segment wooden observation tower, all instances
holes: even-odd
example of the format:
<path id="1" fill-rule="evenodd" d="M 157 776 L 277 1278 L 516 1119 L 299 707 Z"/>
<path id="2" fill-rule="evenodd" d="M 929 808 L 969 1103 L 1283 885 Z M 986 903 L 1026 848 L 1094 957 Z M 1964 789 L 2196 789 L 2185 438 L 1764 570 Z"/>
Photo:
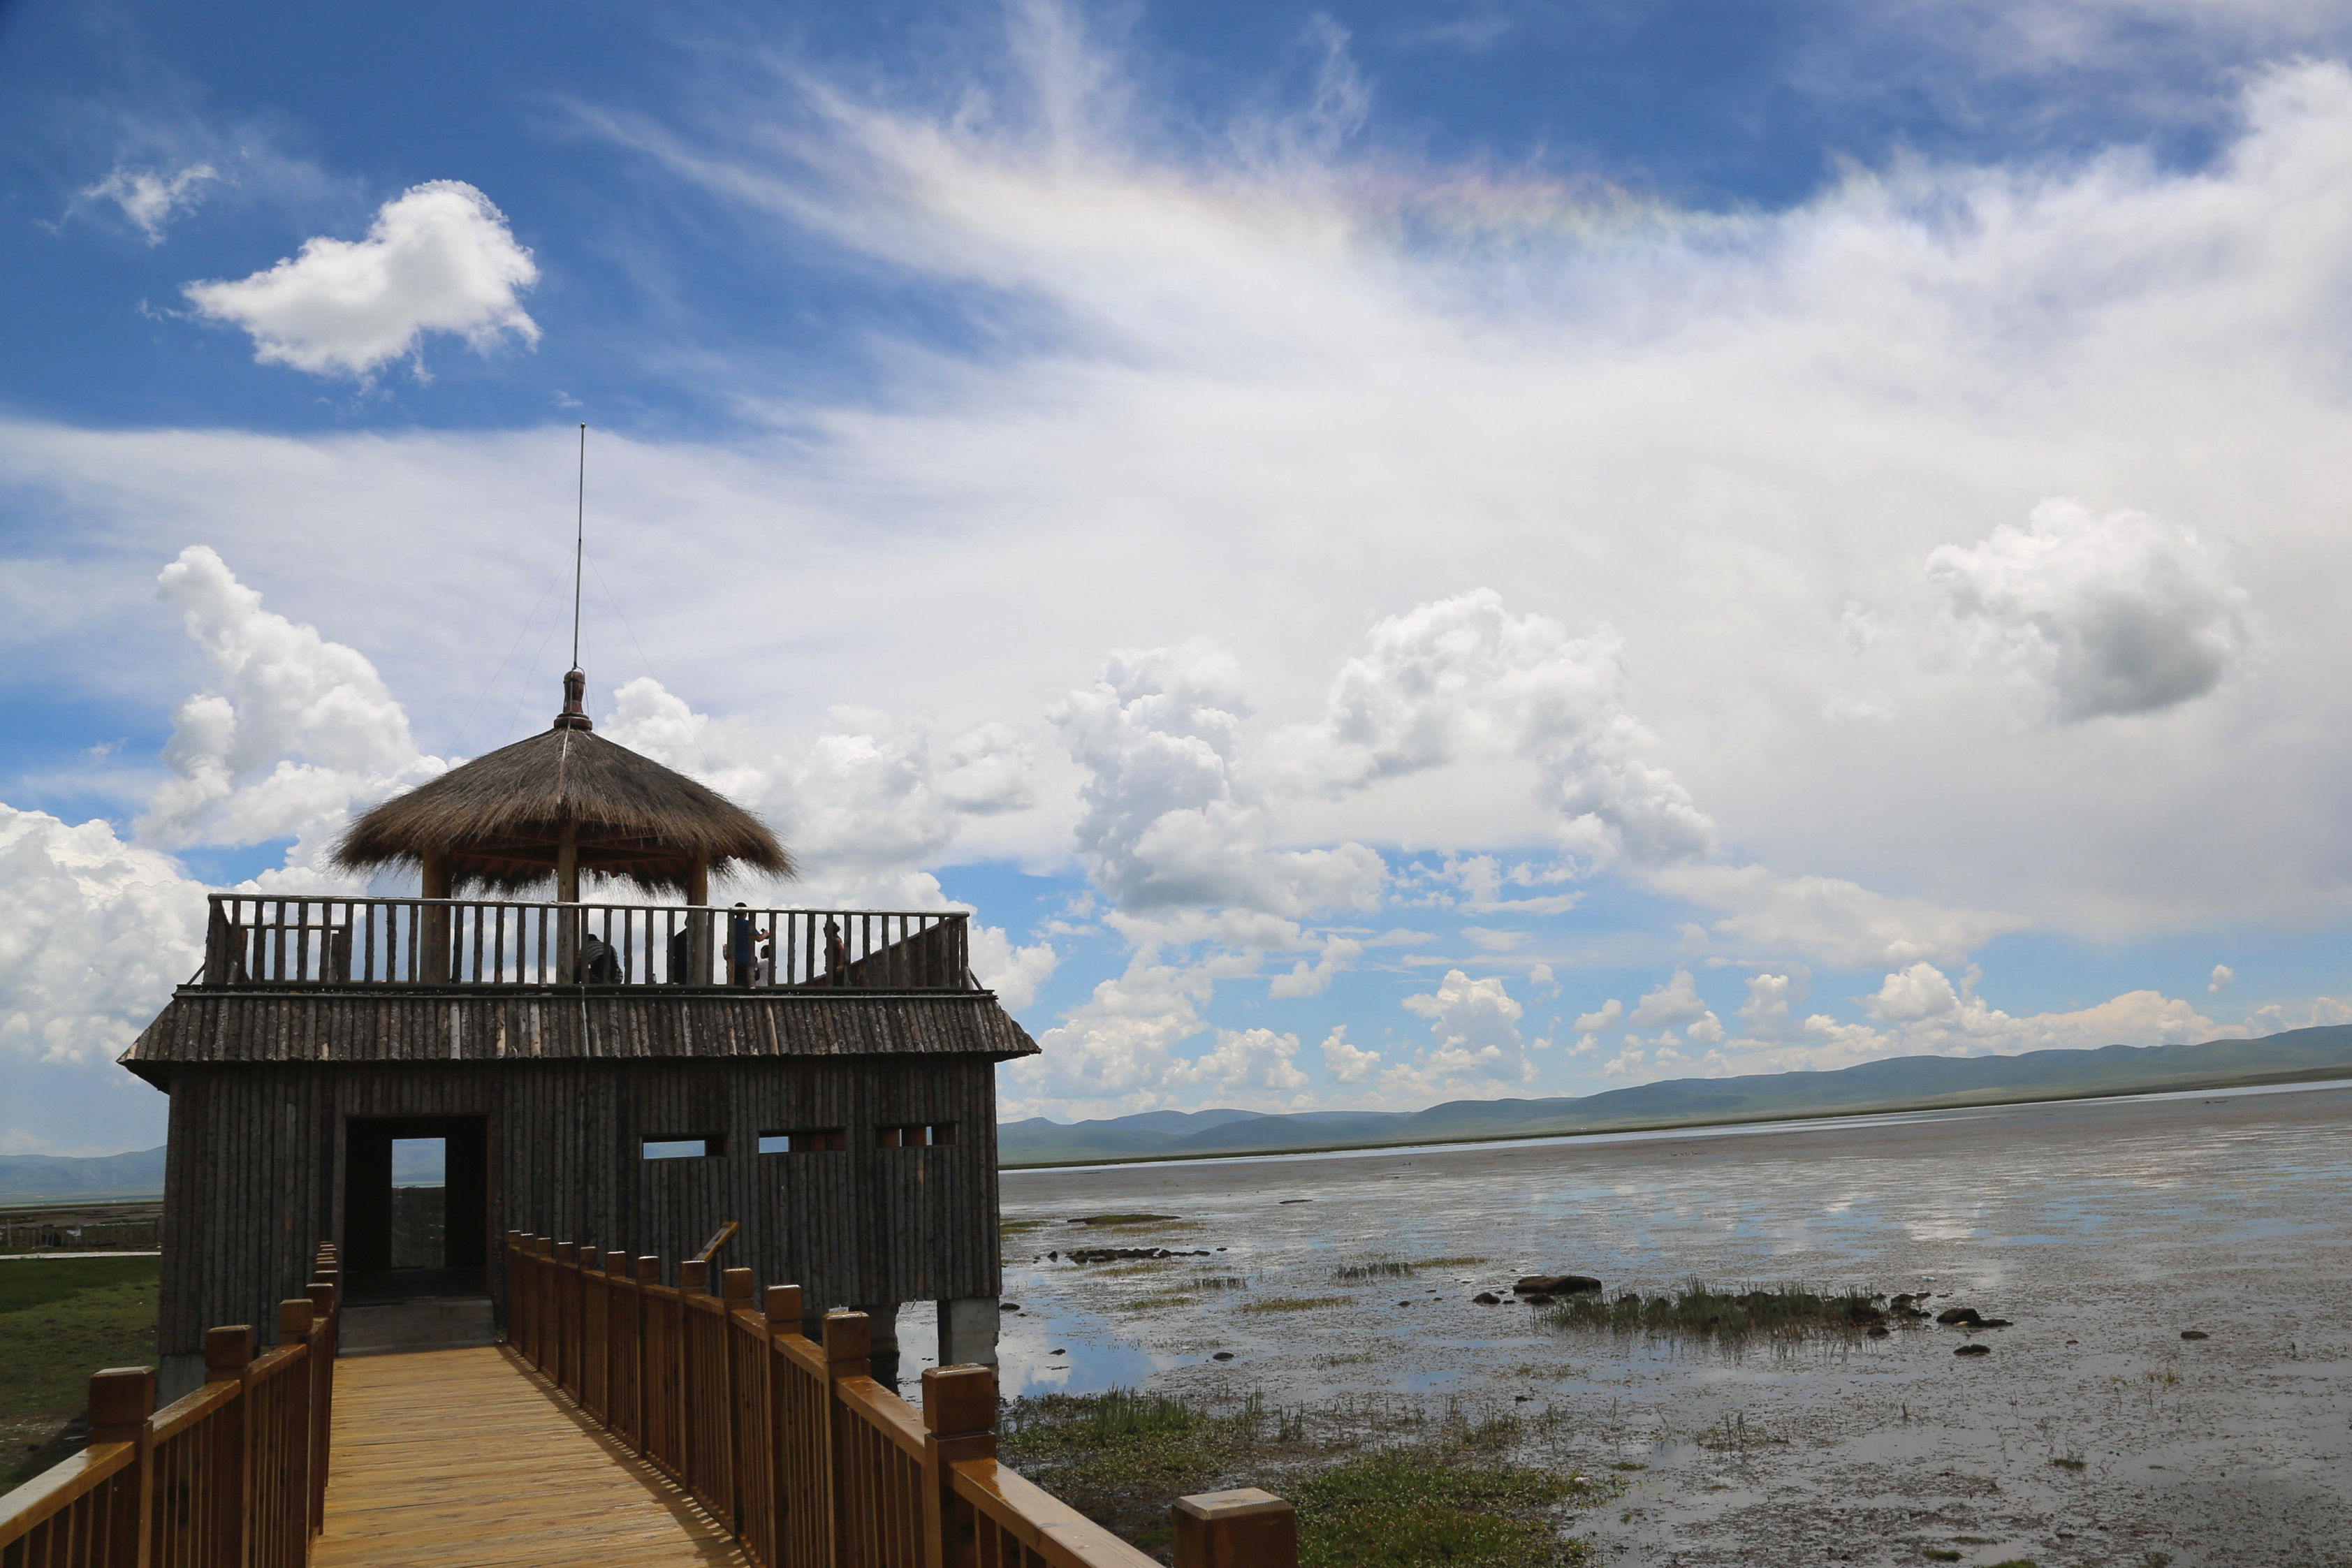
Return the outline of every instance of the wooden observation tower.
<path id="1" fill-rule="evenodd" d="M 336 856 L 346 871 L 416 870 L 419 897 L 214 894 L 204 965 L 121 1060 L 171 1097 L 159 1345 L 166 1390 L 200 1378 L 205 1325 L 265 1321 L 311 1266 L 319 1237 L 333 1238 L 347 1270 L 346 1345 L 365 1341 L 372 1309 L 393 1341 L 435 1321 L 488 1338 L 506 1312 L 505 1232 L 558 1235 L 633 1255 L 691 1258 L 730 1222 L 740 1226 L 717 1262 L 802 1288 L 809 1314 L 845 1306 L 871 1314 L 877 1357 L 894 1354 L 898 1305 L 937 1301 L 941 1364 L 994 1361 L 998 1260 L 994 1065 L 1038 1048 L 970 972 L 964 914 L 711 905 L 710 879 L 739 870 L 789 876 L 792 860 L 759 819 L 704 786 L 593 733 L 574 668 L 552 727 L 380 805 L 352 826 Z M 395 1186 L 394 1145 L 439 1140 L 440 1186 Z M 589 903 L 583 883 L 628 898 Z"/>

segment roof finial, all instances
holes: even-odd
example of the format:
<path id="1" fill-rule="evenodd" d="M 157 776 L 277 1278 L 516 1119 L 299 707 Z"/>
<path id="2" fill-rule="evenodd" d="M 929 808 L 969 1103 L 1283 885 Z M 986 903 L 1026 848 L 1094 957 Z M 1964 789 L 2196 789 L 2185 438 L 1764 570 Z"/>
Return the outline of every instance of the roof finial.
<path id="1" fill-rule="evenodd" d="M 593 730 L 593 722 L 584 711 L 584 695 L 587 678 L 583 671 L 575 666 L 563 676 L 564 706 L 551 727 Z"/>

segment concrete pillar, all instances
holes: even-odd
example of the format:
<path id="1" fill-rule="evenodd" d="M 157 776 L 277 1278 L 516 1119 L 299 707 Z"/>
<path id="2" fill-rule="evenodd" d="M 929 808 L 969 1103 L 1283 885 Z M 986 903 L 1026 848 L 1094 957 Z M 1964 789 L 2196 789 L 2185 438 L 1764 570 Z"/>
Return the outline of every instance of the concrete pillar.
<path id="1" fill-rule="evenodd" d="M 971 1364 L 992 1367 L 998 1365 L 999 1302 L 993 1297 L 944 1300 L 938 1302 L 939 1347 L 938 1364 L 941 1366 Z"/>

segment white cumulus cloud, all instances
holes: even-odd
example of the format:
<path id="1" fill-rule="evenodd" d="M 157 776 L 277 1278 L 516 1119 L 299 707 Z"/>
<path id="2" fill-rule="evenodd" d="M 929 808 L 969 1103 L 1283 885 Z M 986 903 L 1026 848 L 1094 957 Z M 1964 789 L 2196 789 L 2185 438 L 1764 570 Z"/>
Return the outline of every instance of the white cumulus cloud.
<path id="1" fill-rule="evenodd" d="M 478 188 L 445 179 L 419 184 L 383 205 L 363 240 L 312 237 L 297 256 L 243 279 L 191 282 L 182 291 L 200 315 L 249 332 L 258 359 L 314 373 L 365 376 L 394 359 L 408 358 L 421 369 L 421 339 L 432 331 L 459 335 L 479 352 L 508 337 L 536 344 L 541 330 L 518 300 L 540 277 L 530 252 L 515 242 L 504 215 Z"/>
<path id="2" fill-rule="evenodd" d="M 211 657 L 216 686 L 178 704 L 163 758 L 173 775 L 157 791 L 137 828 L 140 839 L 167 848 L 203 844 L 250 844 L 296 835 L 314 852 L 352 809 L 440 772 L 441 759 L 419 755 L 403 710 L 365 655 L 264 608 L 260 593 L 240 582 L 215 551 L 192 545 L 159 574 L 161 596 L 182 610 L 186 632 Z"/>
<path id="3" fill-rule="evenodd" d="M 1412 1087 L 1429 1092 L 1447 1084 L 1525 1082 L 1533 1077 L 1534 1066 L 1526 1057 L 1517 1024 L 1525 1010 L 1509 994 L 1502 977 L 1493 976 L 1474 979 L 1461 969 L 1449 970 L 1434 993 L 1406 997 L 1402 1005 L 1428 1020 L 1435 1042 L 1418 1055 L 1411 1065 L 1392 1069 L 1384 1078 L 1393 1088 Z"/>
<path id="4" fill-rule="evenodd" d="M 120 1053 L 201 959 L 206 911 L 205 894 L 170 857 L 121 841 L 102 820 L 70 825 L 45 813 L 0 806 L 0 887 L 5 887 L 11 916 L 0 925 L 0 1050 L 71 1061 Z"/>
<path id="5" fill-rule="evenodd" d="M 2160 711 L 2209 694 L 2242 662 L 2251 640 L 2246 593 L 2232 580 L 2220 556 L 2190 528 L 2128 510 L 2100 514 L 2076 501 L 2053 498 L 2034 507 L 2026 528 L 2005 524 L 1975 546 L 1942 545 L 1927 558 L 1927 577 L 1946 597 L 1948 613 L 1986 663 L 2018 672 L 2043 689 L 2056 716 L 2068 721 Z"/>
<path id="6" fill-rule="evenodd" d="M 1326 1036 L 1321 1047 L 1327 1073 L 1336 1082 L 1348 1084 L 1362 1083 L 1381 1060 L 1380 1053 L 1357 1047 L 1347 1039 L 1347 1025 L 1338 1025 Z"/>

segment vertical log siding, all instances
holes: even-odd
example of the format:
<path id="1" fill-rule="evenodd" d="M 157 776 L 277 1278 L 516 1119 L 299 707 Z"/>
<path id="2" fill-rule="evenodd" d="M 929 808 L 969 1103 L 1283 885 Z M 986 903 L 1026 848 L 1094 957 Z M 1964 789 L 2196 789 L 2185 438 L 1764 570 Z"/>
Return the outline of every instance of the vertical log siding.
<path id="1" fill-rule="evenodd" d="M 346 1145 L 351 1122 L 369 1118 L 483 1118 L 488 1134 L 487 1237 L 526 1224 L 549 1227 L 634 1257 L 691 1255 L 727 1219 L 744 1224 L 718 1261 L 804 1283 L 812 1312 L 844 1304 L 994 1296 L 1000 1290 L 993 1062 L 983 1055 L 688 1061 L 400 1062 L 339 1065 L 180 1064 L 173 1066 L 158 1345 L 164 1355 L 199 1351 L 207 1323 L 272 1321 L 282 1281 L 303 1277 L 316 1235 L 344 1243 Z M 845 1148 L 819 1152 L 759 1154 L 761 1134 L 807 1125 L 845 1129 Z M 958 1142 L 940 1146 L 881 1148 L 877 1128 L 916 1122 L 958 1124 Z M 696 1158 L 645 1159 L 647 1139 L 709 1137 L 719 1153 Z M 487 1287 L 503 1311 L 507 1290 L 501 1249 L 489 1245 Z"/>

